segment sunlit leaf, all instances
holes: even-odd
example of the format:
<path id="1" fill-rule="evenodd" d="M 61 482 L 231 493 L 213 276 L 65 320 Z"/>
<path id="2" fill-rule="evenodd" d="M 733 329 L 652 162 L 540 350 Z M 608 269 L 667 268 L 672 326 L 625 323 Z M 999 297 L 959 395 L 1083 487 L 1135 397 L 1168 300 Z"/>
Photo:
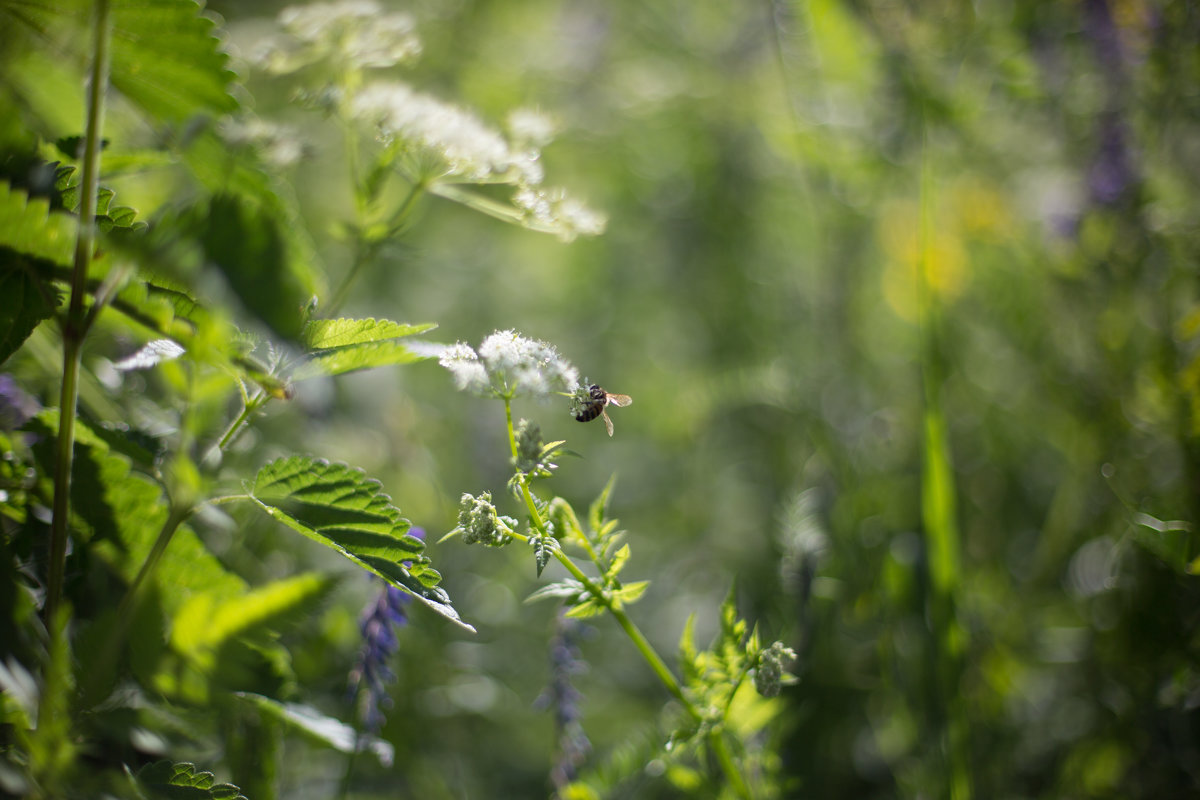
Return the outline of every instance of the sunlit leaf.
<path id="1" fill-rule="evenodd" d="M 246 800 L 236 785 L 226 783 L 216 783 L 214 773 L 198 770 L 192 763 L 161 760 L 144 766 L 132 777 L 137 788 L 145 797 L 167 800 Z"/>
<path id="2" fill-rule="evenodd" d="M 636 602 L 644 593 L 650 584 L 650 581 L 638 581 L 626 585 L 617 590 L 613 594 L 613 600 L 623 605 L 628 605 Z"/>
<path id="3" fill-rule="evenodd" d="M 325 320 L 311 320 L 305 325 L 300 337 L 300 343 L 311 350 L 331 349 L 374 342 L 379 342 L 423 333 L 436 327 L 434 323 L 412 324 L 400 323 L 385 319 L 377 320 L 373 318 L 359 319 L 340 318 Z"/>
<path id="4" fill-rule="evenodd" d="M 0 247 L 7 248 L 26 255 L 66 267 L 73 263 L 74 248 L 78 229 L 77 220 L 73 215 L 59 211 L 51 211 L 49 201 L 42 197 L 31 198 L 23 190 L 11 187 L 7 181 L 0 181 Z"/>
<path id="5" fill-rule="evenodd" d="M 419 539 L 407 534 L 410 524 L 390 501 L 378 481 L 366 477 L 362 471 L 344 465 L 307 457 L 292 457 L 275 460 L 261 469 L 250 488 L 251 499 L 272 518 L 341 554 L 354 563 L 381 577 L 455 623 L 472 630 L 458 615 L 445 592 L 437 585 L 441 577 L 422 553 L 426 544 Z"/>
<path id="6" fill-rule="evenodd" d="M 111 81 L 116 88 L 153 117 L 168 121 L 182 121 L 202 111 L 215 115 L 234 111 L 238 105 L 228 90 L 235 76 L 228 68 L 228 56 L 220 49 L 213 20 L 202 15 L 200 5 L 192 0 L 114 0 L 112 7 L 112 49 Z"/>
<path id="7" fill-rule="evenodd" d="M 303 733 L 311 740 L 340 752 L 349 754 L 363 749 L 375 755 L 383 766 L 391 766 L 394 758 L 394 748 L 391 743 L 374 736 L 356 731 L 353 727 L 325 714 L 310 706 L 292 703 L 283 703 L 261 695 L 247 692 L 236 692 L 237 696 L 249 702 L 261 711 Z"/>
<path id="8" fill-rule="evenodd" d="M 180 653 L 193 659 L 201 659 L 212 654 L 228 639 L 240 635 L 308 607 L 329 590 L 330 578 L 317 574 L 304 574 L 273 582 L 234 597 L 224 597 L 204 592 L 193 594 L 174 617 L 170 643 Z"/>

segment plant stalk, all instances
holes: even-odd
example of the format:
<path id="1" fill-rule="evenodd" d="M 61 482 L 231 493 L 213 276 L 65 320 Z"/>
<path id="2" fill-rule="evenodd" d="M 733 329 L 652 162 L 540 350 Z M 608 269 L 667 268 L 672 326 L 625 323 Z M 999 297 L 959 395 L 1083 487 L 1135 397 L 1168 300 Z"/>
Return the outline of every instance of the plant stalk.
<path id="1" fill-rule="evenodd" d="M 109 0 L 95 0 L 93 8 L 93 58 L 89 80 L 81 186 L 81 200 L 68 310 L 62 324 L 63 346 L 63 376 L 59 405 L 60 413 L 54 481 L 54 496 L 46 596 L 43 613 L 48 623 L 55 618 L 63 590 L 70 507 L 70 490 L 82 347 L 86 332 L 84 303 L 88 273 L 93 258 L 105 92 L 108 79 L 109 49 Z"/>

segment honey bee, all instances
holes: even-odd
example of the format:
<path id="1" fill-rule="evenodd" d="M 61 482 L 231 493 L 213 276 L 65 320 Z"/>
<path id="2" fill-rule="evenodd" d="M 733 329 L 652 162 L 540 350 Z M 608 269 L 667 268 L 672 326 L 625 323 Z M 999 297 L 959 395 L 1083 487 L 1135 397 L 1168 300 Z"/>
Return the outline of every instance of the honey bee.
<path id="1" fill-rule="evenodd" d="M 606 412 L 605 407 L 610 404 L 619 407 L 629 406 L 633 402 L 631 396 L 607 392 L 598 385 L 593 384 L 589 387 L 586 399 L 581 399 L 575 417 L 577 421 L 584 422 L 590 421 L 599 416 L 603 417 L 608 434 L 611 438 L 614 431 L 613 424 Z"/>

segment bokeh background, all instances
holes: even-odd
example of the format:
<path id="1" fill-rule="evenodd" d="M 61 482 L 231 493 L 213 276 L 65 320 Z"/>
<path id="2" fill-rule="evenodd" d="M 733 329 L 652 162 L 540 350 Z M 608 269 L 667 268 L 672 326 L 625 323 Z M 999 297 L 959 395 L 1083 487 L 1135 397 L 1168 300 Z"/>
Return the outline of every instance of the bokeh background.
<path id="1" fill-rule="evenodd" d="M 978 797 L 1179 797 L 1200 791 L 1197 578 L 1187 572 L 1197 514 L 1195 295 L 1200 213 L 1200 13 L 1193 3 L 1134 0 L 1059 2 L 466 2 L 411 4 L 426 48 L 406 80 L 499 121 L 514 106 L 535 106 L 555 115 L 564 130 L 543 155 L 549 177 L 609 215 L 605 235 L 564 244 L 435 200 L 360 286 L 349 312 L 441 325 L 432 339 L 475 343 L 500 327 L 552 342 L 589 377 L 637 401 L 614 414 L 616 437 L 577 424 L 558 405 L 517 408 L 584 457 L 564 460 L 553 490 L 584 506 L 616 472 L 612 505 L 634 547 L 629 576 L 655 581 L 634 614 L 661 650 L 672 653 L 686 617 L 696 611 L 701 642 L 715 630 L 717 605 L 735 580 L 742 613 L 801 653 L 776 733 L 790 797 L 962 796 L 962 771 Z M 548 676 L 546 645 L 555 609 L 520 601 L 539 584 L 524 553 L 471 550 L 451 541 L 431 550 L 462 613 L 480 628 L 472 638 L 419 611 L 403 636 L 387 736 L 398 745 L 398 771 L 428 796 L 534 796 L 543 791 L 552 727 L 535 702 Z M 279 430 L 301 431 L 311 449 L 364 467 L 432 537 L 453 527 L 460 492 L 501 491 L 508 471 L 500 405 L 453 393 L 448 375 L 431 363 L 342 379 L 270 421 Z M 664 693 L 612 624 L 598 620 L 583 643 L 584 722 L 598 762 L 654 731 Z M 315 157 L 298 170 L 295 192 L 312 220 L 339 218 L 340 147 L 313 126 Z M 342 644 L 302 668 L 332 685 L 353 643 L 353 603 L 332 606 L 311 633 Z M 276 7 L 214 2 L 240 45 Z M 289 114 L 279 87 L 251 81 L 262 114 Z M 624 796 L 673 796 L 668 784 L 644 776 Z M 949 523 L 929 509 L 931 482 L 949 493 Z M 323 252 L 333 275 L 346 258 L 331 245 Z"/>
<path id="2" fill-rule="evenodd" d="M 824 0 L 717 2 L 686 0 L 426 0 L 385 6 L 414 13 L 424 55 L 396 76 L 497 123 L 518 106 L 548 111 L 562 126 L 543 158 L 549 179 L 608 215 L 605 235 L 564 243 L 435 198 L 424 199 L 412 226 L 356 284 L 346 315 L 438 324 L 429 341 L 473 343 L 508 327 L 552 343 L 588 377 L 636 401 L 612 413 L 617 435 L 572 420 L 564 403 L 516 407 L 573 450 L 549 486 L 581 509 L 616 475 L 610 508 L 630 534 L 629 579 L 654 581 L 632 614 L 661 652 L 672 654 L 690 613 L 702 643 L 716 632 L 718 604 L 735 585 L 739 608 L 768 641 L 780 638 L 800 654 L 765 747 L 778 753 L 784 797 L 1182 797 L 1200 794 L 1200 577 L 1194 574 L 1200 501 L 1197 267 L 1200 249 L 1200 8 L 1182 0 Z M 460 613 L 479 629 L 474 637 L 417 608 L 401 634 L 385 737 L 397 747 L 391 771 L 362 757 L 354 767 L 363 797 L 544 797 L 555 748 L 552 715 L 537 703 L 547 684 L 556 608 L 522 601 L 540 585 L 526 550 L 469 548 L 454 540 L 429 548 Z M 272 456 L 306 451 L 366 469 L 432 542 L 454 527 L 462 492 L 502 494 L 510 471 L 502 405 L 455 393 L 450 375 L 432 361 L 300 385 L 294 402 L 278 405 L 228 460 L 249 474 Z M 378 588 L 319 549 L 248 515 L 237 532 L 199 529 L 212 550 L 253 584 L 315 566 L 345 577 L 308 623 L 283 632 L 306 698 L 331 715 L 347 718 L 346 677 L 360 648 L 356 617 Z M 626 755 L 640 766 L 615 797 L 688 797 L 637 757 L 661 738 L 665 692 L 614 624 L 597 617 L 582 634 L 581 710 L 595 765 Z M 339 127 L 295 107 L 285 81 L 247 73 L 245 96 L 260 116 L 296 125 L 308 155 L 287 177 L 334 283 L 351 262 L 335 233 L 352 206 Z M 290 737 L 284 745 L 279 797 L 329 797 L 346 767 L 342 758 Z M 286 3 L 213 2 L 235 54 L 251 52 Z M 114 179 L 123 203 L 148 210 L 169 199 L 170 183 Z"/>

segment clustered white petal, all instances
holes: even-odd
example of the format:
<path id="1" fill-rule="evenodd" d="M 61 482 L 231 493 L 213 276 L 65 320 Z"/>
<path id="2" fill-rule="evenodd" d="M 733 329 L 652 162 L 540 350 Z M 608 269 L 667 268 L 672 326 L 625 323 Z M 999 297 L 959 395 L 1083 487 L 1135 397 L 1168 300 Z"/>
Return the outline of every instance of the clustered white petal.
<path id="1" fill-rule="evenodd" d="M 513 199 L 516 206 L 524 212 L 529 227 L 557 234 L 563 241 L 569 241 L 580 235 L 590 236 L 602 233 L 607 221 L 603 215 L 589 208 L 580 201 L 569 196 L 562 189 L 545 189 L 527 185 L 516 192 Z"/>
<path id="2" fill-rule="evenodd" d="M 266 40 L 253 55 L 254 62 L 277 74 L 291 72 L 323 59 L 329 58 L 355 68 L 384 68 L 408 61 L 420 54 L 421 44 L 416 34 L 414 18 L 404 13 L 385 13 L 374 0 L 345 0 L 339 2 L 287 7 L 279 15 L 279 22 L 286 34 Z"/>
<path id="3" fill-rule="evenodd" d="M 446 349 L 438 362 L 451 371 L 459 388 L 483 396 L 517 396 L 547 397 L 556 392 L 568 391 L 578 385 L 578 371 L 548 343 L 527 338 L 512 330 L 503 330 L 489 335 L 480 345 L 478 353 L 465 343 L 459 343 Z"/>
<path id="4" fill-rule="evenodd" d="M 451 372 L 458 388 L 476 394 L 487 394 L 490 388 L 490 384 L 487 372 L 474 350 L 468 345 L 464 343 L 458 343 L 445 349 L 439 358 L 439 364 Z"/>
<path id="5" fill-rule="evenodd" d="M 349 106 L 354 117 L 377 127 L 385 141 L 400 140 L 415 145 L 436 156 L 445 163 L 445 174 L 480 181 L 507 173 L 513 160 L 507 142 L 500 133 L 488 127 L 471 112 L 418 92 L 399 82 L 378 82 L 367 87 L 356 95 Z"/>
<path id="6" fill-rule="evenodd" d="M 221 122 L 220 131 L 224 139 L 231 144 L 255 147 L 267 163 L 279 168 L 289 167 L 301 160 L 305 152 L 304 144 L 293 127 L 269 122 L 256 117 L 228 118 Z"/>

